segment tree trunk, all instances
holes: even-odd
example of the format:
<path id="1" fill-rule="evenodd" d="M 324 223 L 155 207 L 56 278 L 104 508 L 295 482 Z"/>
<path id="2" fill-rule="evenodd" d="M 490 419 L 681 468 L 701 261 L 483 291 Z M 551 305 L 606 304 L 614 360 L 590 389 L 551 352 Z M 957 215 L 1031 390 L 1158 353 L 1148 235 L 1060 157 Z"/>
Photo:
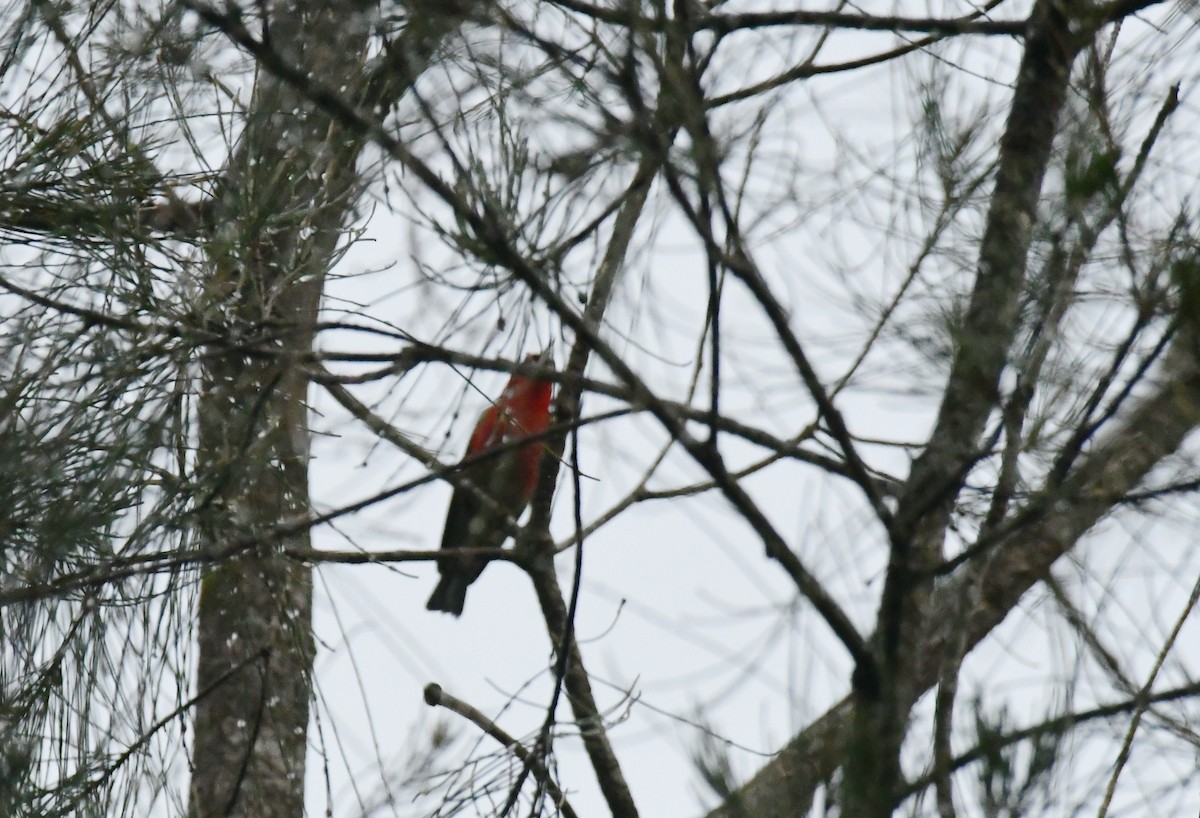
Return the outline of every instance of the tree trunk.
<path id="1" fill-rule="evenodd" d="M 279 547 L 308 547 L 308 531 L 281 539 L 270 534 L 273 526 L 309 512 L 307 378 L 298 364 L 311 350 L 323 281 L 355 192 L 354 166 L 360 147 L 286 84 L 265 72 L 258 77 L 246 128 L 217 196 L 217 231 L 208 248 L 209 270 L 204 295 L 205 322 L 223 337 L 205 351 L 199 405 L 200 539 L 214 553 L 247 544 L 235 558 L 217 563 L 203 578 L 198 615 L 198 663 L 190 818 L 214 816 L 302 816 L 313 653 L 310 568 L 279 555 Z M 284 59 L 326 82 L 356 87 L 362 72 L 367 26 L 358 10 L 301 0 L 279 8 L 269 26 L 270 46 Z"/>
<path id="2" fill-rule="evenodd" d="M 207 493 L 198 499 L 202 545 L 223 559 L 203 578 L 198 614 L 199 654 L 190 818 L 214 816 L 301 816 L 313 653 L 310 568 L 280 556 L 280 549 L 308 547 L 308 531 L 283 537 L 270 533 L 273 526 L 309 512 L 308 480 L 307 378 L 299 365 L 312 351 L 322 286 L 363 183 L 357 164 L 368 135 L 329 116 L 313 98 L 317 86 L 369 116 L 390 110 L 420 74 L 439 45 L 464 19 L 460 9 L 411 3 L 404 33 L 369 67 L 366 62 L 371 6 L 295 0 L 278 8 L 263 37 L 243 26 L 241 19 L 205 15 L 205 19 L 241 46 L 257 49 L 259 76 L 242 138 L 216 196 L 216 229 L 208 248 L 210 268 L 205 287 L 205 322 L 223 338 L 206 352 L 199 401 L 200 450 L 196 461 Z M 298 76 L 311 87 L 297 87 Z"/>

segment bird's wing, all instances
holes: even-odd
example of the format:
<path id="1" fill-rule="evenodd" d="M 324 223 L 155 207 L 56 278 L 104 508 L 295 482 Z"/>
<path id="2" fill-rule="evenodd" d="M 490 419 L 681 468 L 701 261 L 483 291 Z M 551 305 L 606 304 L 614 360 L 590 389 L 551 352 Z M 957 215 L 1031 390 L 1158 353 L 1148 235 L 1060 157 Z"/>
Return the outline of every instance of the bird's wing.
<path id="1" fill-rule="evenodd" d="M 497 445 L 503 440 L 506 424 L 498 405 L 493 404 L 482 413 L 473 431 L 467 450 L 467 456 L 476 455 Z"/>
<path id="2" fill-rule="evenodd" d="M 479 516 L 481 503 L 474 493 L 459 487 L 455 487 L 448 510 L 440 548 L 471 547 L 469 528 L 471 522 Z"/>

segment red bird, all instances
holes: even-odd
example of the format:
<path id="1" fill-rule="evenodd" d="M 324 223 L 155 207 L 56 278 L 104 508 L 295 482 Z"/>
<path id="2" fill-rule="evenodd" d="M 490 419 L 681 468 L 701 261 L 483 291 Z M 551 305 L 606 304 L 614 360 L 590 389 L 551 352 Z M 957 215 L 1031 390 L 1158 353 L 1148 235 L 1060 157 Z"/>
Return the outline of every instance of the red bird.
<path id="1" fill-rule="evenodd" d="M 458 472 L 463 479 L 495 501 L 496 508 L 481 500 L 477 493 L 460 486 L 455 486 L 445 524 L 440 548 L 499 548 L 508 537 L 504 518 L 517 519 L 529 503 L 537 483 L 544 442 L 541 438 L 514 446 L 513 441 L 543 433 L 549 425 L 552 382 L 514 373 L 497 401 L 482 413 L 473 431 L 465 458 L 475 458 Z M 461 615 L 468 586 L 478 578 L 487 562 L 482 560 L 439 561 L 440 580 L 426 606 L 429 610 Z M 550 350 L 539 355 L 528 355 L 525 360 L 551 366 Z M 486 453 L 504 445 L 504 451 L 490 458 Z"/>

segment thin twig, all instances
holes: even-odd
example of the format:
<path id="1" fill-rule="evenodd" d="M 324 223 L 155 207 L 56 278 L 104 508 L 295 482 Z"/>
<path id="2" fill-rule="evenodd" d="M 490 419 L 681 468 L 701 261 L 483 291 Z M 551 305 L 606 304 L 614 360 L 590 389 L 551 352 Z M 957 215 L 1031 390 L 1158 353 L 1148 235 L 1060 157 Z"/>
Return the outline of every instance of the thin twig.
<path id="1" fill-rule="evenodd" d="M 534 776 L 550 795 L 555 804 L 566 818 L 577 818 L 577 815 L 564 794 L 554 781 L 550 773 L 537 757 L 480 711 L 469 704 L 447 693 L 438 684 L 428 684 L 424 691 L 424 699 L 427 704 L 434 707 L 443 707 L 465 718 L 514 754 Z"/>

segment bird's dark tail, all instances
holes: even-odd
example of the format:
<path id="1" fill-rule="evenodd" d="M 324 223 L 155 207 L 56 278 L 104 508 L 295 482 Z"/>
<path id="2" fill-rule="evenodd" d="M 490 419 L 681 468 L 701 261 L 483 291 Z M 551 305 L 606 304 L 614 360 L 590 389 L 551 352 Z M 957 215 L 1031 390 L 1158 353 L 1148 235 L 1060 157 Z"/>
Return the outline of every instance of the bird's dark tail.
<path id="1" fill-rule="evenodd" d="M 467 591 L 470 581 L 458 573 L 451 573 L 441 577 L 426 605 L 427 610 L 445 612 L 459 617 L 463 611 Z"/>

